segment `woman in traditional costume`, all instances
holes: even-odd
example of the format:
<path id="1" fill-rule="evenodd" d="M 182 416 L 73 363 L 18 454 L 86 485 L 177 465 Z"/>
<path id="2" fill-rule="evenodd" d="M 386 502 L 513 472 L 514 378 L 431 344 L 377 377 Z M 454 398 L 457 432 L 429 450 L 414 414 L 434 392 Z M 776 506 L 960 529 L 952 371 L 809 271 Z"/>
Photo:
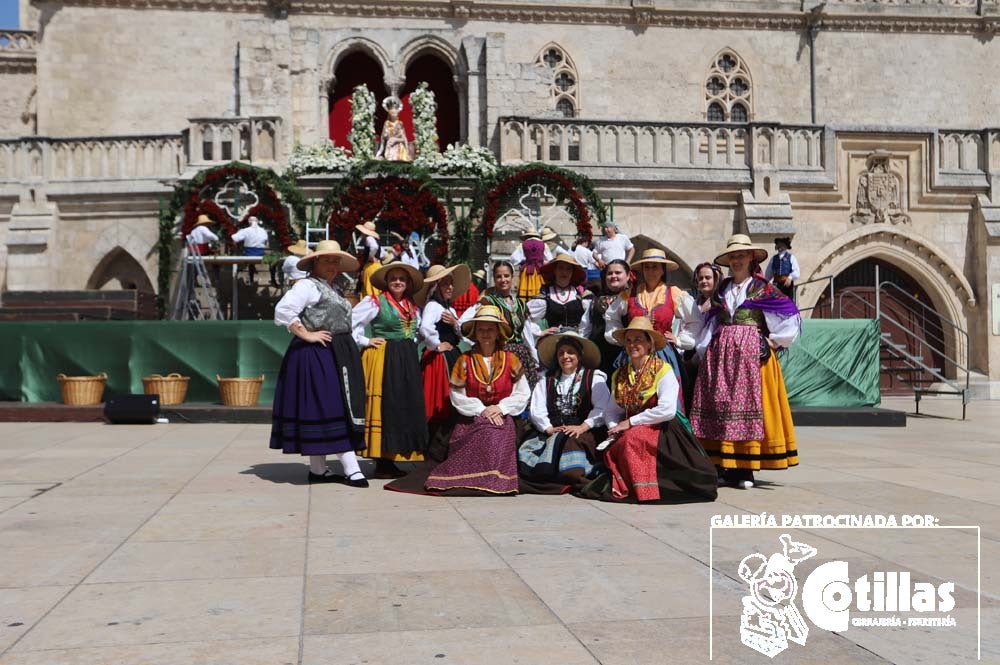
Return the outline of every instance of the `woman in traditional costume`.
<path id="1" fill-rule="evenodd" d="M 511 255 L 510 262 L 518 268 L 517 296 L 524 302 L 538 295 L 542 285 L 542 278 L 539 271 L 542 266 L 553 258 L 551 253 L 547 248 L 538 231 L 531 230 L 521 234 L 522 243 Z"/>
<path id="2" fill-rule="evenodd" d="M 364 350 L 362 357 L 367 398 L 365 414 L 366 457 L 376 458 L 376 477 L 398 477 L 403 474 L 395 465 L 395 461 L 421 461 L 428 442 L 422 379 L 416 339 L 420 324 L 420 311 L 412 296 L 423 287 L 423 278 L 419 271 L 401 262 L 394 262 L 380 268 L 372 274 L 372 285 L 382 291 L 380 296 L 363 298 L 353 309 L 353 327 L 355 339 Z M 370 325 L 370 337 L 366 336 L 365 329 Z"/>
<path id="3" fill-rule="evenodd" d="M 339 273 L 357 269 L 358 261 L 342 250 L 336 241 L 319 241 L 314 251 L 298 262 L 297 269 L 310 272 L 310 276 L 297 281 L 275 306 L 275 324 L 284 326 L 294 335 L 281 364 L 274 396 L 270 448 L 282 450 L 286 454 L 309 456 L 309 483 L 344 482 L 355 487 L 368 487 L 368 482 L 360 470 L 355 451 L 364 448 L 364 416 L 365 408 L 364 377 L 359 349 L 351 335 L 352 317 L 350 304 L 332 285 Z M 326 456 L 332 454 L 340 458 L 345 476 L 335 474 L 327 468 Z"/>
<path id="4" fill-rule="evenodd" d="M 371 285 L 371 276 L 381 267 L 382 249 L 379 243 L 379 235 L 374 222 L 369 221 L 362 224 L 356 225 L 355 229 L 363 236 L 363 247 L 361 263 L 362 267 L 358 292 L 362 298 L 367 297 L 376 297 L 381 293 Z"/>
<path id="5" fill-rule="evenodd" d="M 620 353 L 619 347 L 608 342 L 605 336 L 606 330 L 606 313 L 611 304 L 620 298 L 622 291 L 628 289 L 630 270 L 628 263 L 620 259 L 616 259 L 608 262 L 600 272 L 601 286 L 599 294 L 594 298 L 590 317 L 592 329 L 590 338 L 597 346 L 601 353 L 601 361 L 600 368 L 606 375 L 610 376 L 614 369 L 614 363 Z"/>
<path id="6" fill-rule="evenodd" d="M 465 264 L 448 267 L 432 264 L 424 279 L 424 288 L 417 296 L 418 303 L 424 302 L 419 332 L 425 347 L 421 363 L 425 409 L 431 443 L 440 440 L 438 435 L 447 431 L 453 421 L 455 413 L 450 401 L 450 378 L 452 367 L 460 355 L 461 334 L 458 316 L 452 304 L 456 298 L 467 290 L 471 282 L 471 272 Z"/>
<path id="7" fill-rule="evenodd" d="M 614 404 L 607 412 L 608 432 L 613 441 L 605 451 L 605 462 L 611 474 L 610 496 L 613 500 L 658 501 L 713 501 L 717 494 L 717 473 L 696 439 L 682 413 L 677 410 L 679 384 L 669 363 L 657 353 L 668 342 L 647 317 L 632 318 L 627 328 L 615 331 L 616 339 L 625 349 L 629 361 L 616 370 L 611 381 L 611 392 Z"/>
<path id="8" fill-rule="evenodd" d="M 451 402 L 459 415 L 449 442 L 448 458 L 431 471 L 425 483 L 425 490 L 437 493 L 516 494 L 518 490 L 517 457 L 517 434 L 513 416 L 521 413 L 528 404 L 531 391 L 518 357 L 504 348 L 504 339 L 513 333 L 499 309 L 490 304 L 479 307 L 475 316 L 462 325 L 462 334 L 475 341 L 475 346 L 460 357 L 453 367 L 451 379 Z"/>
<path id="9" fill-rule="evenodd" d="M 634 318 L 641 316 L 651 320 L 656 331 L 663 335 L 667 342 L 658 353 L 671 367 L 679 383 L 683 385 L 685 381 L 684 367 L 681 361 L 680 351 L 694 348 L 703 323 L 703 316 L 698 310 L 691 295 L 677 287 L 667 285 L 667 272 L 678 269 L 678 264 L 666 257 L 665 251 L 659 248 L 651 248 L 644 251 L 640 260 L 633 263 L 631 267 L 636 276 L 636 283 L 629 292 L 623 291 L 620 298 L 609 306 L 605 315 L 606 323 L 605 337 L 609 343 L 618 344 L 615 333 Z M 615 364 L 622 365 L 627 360 L 624 353 Z M 683 403 L 677 405 L 683 409 Z"/>
<path id="10" fill-rule="evenodd" d="M 572 329 L 585 338 L 591 334 L 591 321 L 590 312 L 593 302 L 593 295 L 583 287 L 586 277 L 586 272 L 570 254 L 560 254 L 540 268 L 543 284 L 539 295 L 527 302 L 533 336 L 537 339 L 558 331 Z M 548 327 L 544 330 L 540 327 L 543 320 Z"/>
<path id="11" fill-rule="evenodd" d="M 560 493 L 568 489 L 578 490 L 588 483 L 602 457 L 596 446 L 605 438 L 604 415 L 610 406 L 610 395 L 605 374 L 597 369 L 600 362 L 600 351 L 592 341 L 570 331 L 548 335 L 538 345 L 539 360 L 549 369 L 545 377 L 535 385 L 530 402 L 530 417 L 534 430 L 519 448 L 518 467 L 522 482 L 522 491 L 536 491 L 540 493 Z"/>
<path id="12" fill-rule="evenodd" d="M 723 278 L 722 270 L 718 265 L 708 262 L 703 262 L 694 269 L 692 280 L 692 294 L 699 312 L 704 316 L 709 312 Z M 683 357 L 687 379 L 683 386 L 684 403 L 689 407 L 693 402 L 694 387 L 700 363 L 700 358 L 695 348 L 684 350 Z"/>
<path id="13" fill-rule="evenodd" d="M 698 352 L 703 358 L 696 383 L 691 414 L 693 429 L 716 465 L 725 471 L 725 478 L 735 486 L 745 490 L 754 486 L 754 471 L 784 469 L 799 464 L 794 429 L 780 365 L 773 351 L 791 346 L 800 332 L 801 320 L 797 307 L 773 285 L 755 274 L 760 263 L 767 258 L 767 251 L 752 245 L 749 236 L 737 234 L 730 237 L 725 251 L 715 258 L 715 263 L 730 268 L 732 276 L 722 281 L 698 343 Z"/>
<path id="14" fill-rule="evenodd" d="M 493 267 L 493 276 L 494 286 L 486 290 L 480 299 L 479 304 L 468 309 L 460 319 L 463 324 L 472 319 L 482 305 L 491 305 L 499 309 L 511 330 L 511 335 L 505 342 L 505 349 L 518 357 L 532 389 L 537 381 L 537 360 L 534 337 L 531 326 L 527 325 L 529 315 L 526 303 L 513 293 L 514 270 L 512 264 L 506 261 L 497 261 Z"/>

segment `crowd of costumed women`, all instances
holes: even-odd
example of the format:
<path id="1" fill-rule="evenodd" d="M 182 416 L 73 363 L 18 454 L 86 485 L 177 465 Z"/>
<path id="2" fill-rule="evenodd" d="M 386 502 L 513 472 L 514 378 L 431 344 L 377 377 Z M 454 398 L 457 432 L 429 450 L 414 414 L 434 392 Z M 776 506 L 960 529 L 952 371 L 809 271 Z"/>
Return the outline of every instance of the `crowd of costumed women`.
<path id="1" fill-rule="evenodd" d="M 671 284 L 669 273 L 679 268 L 662 249 L 650 248 L 636 258 L 628 239 L 606 232 L 599 251 L 582 242 L 574 251 L 547 247 L 541 234 L 527 233 L 515 254 L 473 275 L 467 265 L 427 267 L 391 259 L 381 261 L 373 223 L 358 227 L 366 239 L 361 261 L 328 239 L 296 262 L 303 273 L 275 307 L 275 322 L 293 334 L 276 385 L 270 447 L 309 459 L 308 482 L 369 486 L 358 456 L 375 459 L 375 477 L 391 479 L 385 489 L 432 495 L 504 495 L 571 492 L 582 497 L 614 501 L 671 503 L 715 500 L 719 486 L 751 489 L 757 471 L 786 469 L 798 464 L 795 434 L 777 352 L 795 342 L 802 324 L 796 305 L 763 276 L 761 265 L 769 254 L 744 235 L 733 235 L 714 258 L 696 266 L 689 290 Z M 358 274 L 360 300 L 353 307 L 336 286 L 341 273 Z M 329 455 L 341 461 L 337 472 L 327 466 Z"/>

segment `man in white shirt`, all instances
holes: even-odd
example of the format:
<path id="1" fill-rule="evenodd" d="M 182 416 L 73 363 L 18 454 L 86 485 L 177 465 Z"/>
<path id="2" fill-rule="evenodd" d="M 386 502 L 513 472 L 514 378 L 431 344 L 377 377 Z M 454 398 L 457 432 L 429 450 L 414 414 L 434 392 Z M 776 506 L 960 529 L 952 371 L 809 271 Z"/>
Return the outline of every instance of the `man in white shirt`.
<path id="1" fill-rule="evenodd" d="M 261 257 L 264 255 L 268 245 L 268 232 L 261 227 L 259 218 L 251 216 L 248 221 L 248 225 L 235 233 L 230 237 L 234 243 L 243 243 L 244 251 L 244 256 Z M 255 282 L 256 268 L 254 264 L 248 265 L 249 278 L 251 282 Z"/>
<path id="2" fill-rule="evenodd" d="M 609 223 L 603 226 L 603 236 L 594 240 L 594 251 L 593 255 L 598 267 L 603 269 L 606 264 L 614 260 L 624 260 L 630 264 L 636 250 L 629 237 L 618 232 L 617 226 L 613 223 Z"/>
<path id="3" fill-rule="evenodd" d="M 775 253 L 765 268 L 765 278 L 773 283 L 786 296 L 794 299 L 794 282 L 800 278 L 800 269 L 797 259 L 791 252 L 791 237 L 781 237 L 774 240 Z"/>

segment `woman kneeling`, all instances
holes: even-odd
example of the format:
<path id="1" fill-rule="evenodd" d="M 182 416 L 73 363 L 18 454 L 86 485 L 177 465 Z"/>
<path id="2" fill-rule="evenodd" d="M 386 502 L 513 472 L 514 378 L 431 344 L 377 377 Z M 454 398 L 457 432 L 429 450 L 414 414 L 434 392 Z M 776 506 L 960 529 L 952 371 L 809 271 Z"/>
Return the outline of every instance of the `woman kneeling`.
<path id="1" fill-rule="evenodd" d="M 614 402 L 606 417 L 610 425 L 609 436 L 615 438 L 605 454 L 605 461 L 611 473 L 611 498 L 617 500 L 656 501 L 660 500 L 679 501 L 715 500 L 717 493 L 717 475 L 714 467 L 694 437 L 686 420 L 676 409 L 679 385 L 670 364 L 655 354 L 666 345 L 666 338 L 654 329 L 650 319 L 636 316 L 626 328 L 615 331 L 615 338 L 625 349 L 629 362 L 614 372 L 611 388 Z"/>
<path id="2" fill-rule="evenodd" d="M 540 493 L 560 493 L 568 489 L 579 490 L 588 482 L 601 458 L 596 445 L 605 437 L 604 415 L 611 401 L 606 375 L 597 369 L 602 358 L 595 343 L 573 331 L 548 335 L 538 345 L 539 359 L 549 368 L 545 379 L 536 384 L 531 396 L 530 415 L 535 431 L 519 448 L 518 466 L 522 481 L 522 491 L 534 491 Z"/>
<path id="3" fill-rule="evenodd" d="M 462 325 L 463 335 L 476 341 L 473 349 L 463 354 L 454 365 L 451 376 L 451 403 L 460 415 L 449 442 L 448 458 L 431 471 L 425 484 L 425 490 L 435 492 L 456 491 L 461 494 L 516 494 L 518 490 L 516 432 L 513 416 L 521 413 L 528 404 L 530 389 L 518 357 L 503 349 L 503 340 L 513 333 L 496 306 L 485 305 L 480 307 L 474 317 Z"/>

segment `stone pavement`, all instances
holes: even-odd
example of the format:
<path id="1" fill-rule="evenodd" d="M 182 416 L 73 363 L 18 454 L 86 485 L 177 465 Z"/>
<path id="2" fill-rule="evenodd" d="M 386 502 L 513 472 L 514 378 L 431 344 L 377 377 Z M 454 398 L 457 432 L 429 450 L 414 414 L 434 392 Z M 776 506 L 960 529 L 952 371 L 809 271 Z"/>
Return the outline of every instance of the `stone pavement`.
<path id="1" fill-rule="evenodd" d="M 658 664 L 709 661 L 709 518 L 717 514 L 934 514 L 943 525 L 982 525 L 982 662 L 1000 663 L 1000 519 L 998 486 L 1000 403 L 973 403 L 968 422 L 932 417 L 910 419 L 907 429 L 799 429 L 802 466 L 789 472 L 760 474 L 767 483 L 750 491 L 722 489 L 717 503 L 676 506 L 613 505 L 568 497 L 433 498 L 338 486 L 307 486 L 300 461 L 266 449 L 266 426 L 174 424 L 142 427 L 77 424 L 1 423 L 0 436 L 0 665 L 187 664 L 210 665 L 399 663 Z M 712 620 L 714 663 L 965 663 L 976 659 L 976 536 L 968 530 L 716 529 L 713 533 Z M 809 638 L 771 660 L 739 643 L 739 613 L 747 587 L 736 573 L 741 558 L 754 551 L 772 555 L 783 532 L 818 549 L 815 559 L 800 564 L 806 572 L 831 559 L 848 561 L 852 579 L 878 571 L 912 571 L 913 581 L 955 582 L 955 628 L 850 628 L 838 635 L 810 625 Z M 954 401 L 925 400 L 926 411 L 951 417 L 959 412 Z"/>

